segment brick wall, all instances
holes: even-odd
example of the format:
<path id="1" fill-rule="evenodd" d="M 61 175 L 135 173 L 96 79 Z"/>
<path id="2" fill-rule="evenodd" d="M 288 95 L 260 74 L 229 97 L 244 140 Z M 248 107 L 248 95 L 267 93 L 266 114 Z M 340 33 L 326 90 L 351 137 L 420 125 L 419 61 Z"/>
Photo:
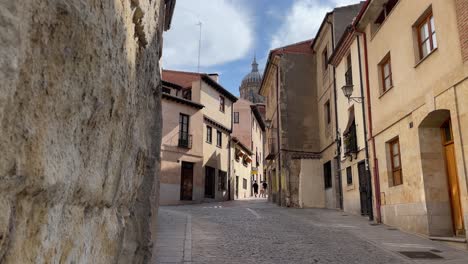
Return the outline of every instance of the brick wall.
<path id="1" fill-rule="evenodd" d="M 456 6 L 457 18 L 457 22 L 460 35 L 462 54 L 463 60 L 465 63 L 468 59 L 468 0 L 455 0 Z"/>

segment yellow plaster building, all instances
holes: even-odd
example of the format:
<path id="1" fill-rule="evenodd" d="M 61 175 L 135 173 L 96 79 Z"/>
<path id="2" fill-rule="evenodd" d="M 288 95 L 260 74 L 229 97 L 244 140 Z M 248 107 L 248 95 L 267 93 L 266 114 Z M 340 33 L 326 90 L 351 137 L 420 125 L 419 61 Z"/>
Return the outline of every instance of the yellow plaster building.
<path id="1" fill-rule="evenodd" d="M 372 117 L 370 121 L 369 139 L 376 147 L 370 149 L 375 158 L 371 165 L 376 170 L 373 178 L 377 180 L 375 205 L 377 215 L 381 213 L 382 222 L 410 231 L 433 236 L 465 236 L 468 219 L 468 182 L 467 178 L 468 150 L 468 59 L 468 31 L 466 19 L 468 12 L 468 3 L 464 0 L 405 0 L 395 1 L 373 0 L 367 2 L 358 20 L 357 29 L 365 39 L 363 47 L 367 59 L 368 79 L 366 96 Z"/>

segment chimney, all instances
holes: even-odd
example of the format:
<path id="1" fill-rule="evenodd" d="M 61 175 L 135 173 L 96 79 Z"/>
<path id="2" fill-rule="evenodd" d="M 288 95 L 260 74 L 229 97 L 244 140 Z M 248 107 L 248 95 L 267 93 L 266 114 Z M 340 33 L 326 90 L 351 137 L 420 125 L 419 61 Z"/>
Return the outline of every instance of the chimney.
<path id="1" fill-rule="evenodd" d="M 219 83 L 219 74 L 216 73 L 212 73 L 207 75 L 216 82 Z"/>

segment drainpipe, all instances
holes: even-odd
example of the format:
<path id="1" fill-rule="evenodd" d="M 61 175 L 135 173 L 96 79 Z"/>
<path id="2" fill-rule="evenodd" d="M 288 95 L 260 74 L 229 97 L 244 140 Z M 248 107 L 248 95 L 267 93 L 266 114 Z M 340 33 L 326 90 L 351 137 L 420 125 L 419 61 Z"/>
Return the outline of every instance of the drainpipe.
<path id="1" fill-rule="evenodd" d="M 332 67 L 333 71 L 333 87 L 334 95 L 335 129 L 335 141 L 337 148 L 336 165 L 337 163 L 336 168 L 335 177 L 336 177 L 338 181 L 338 185 L 339 205 L 340 209 L 343 209 L 343 203 L 342 182 L 340 173 L 341 169 L 341 155 L 340 140 L 338 136 L 339 135 L 338 126 L 338 120 L 337 101 L 336 78 L 336 70 L 334 66 Z M 335 49 L 334 26 L 332 25 L 334 24 L 327 20 L 327 24 L 329 24 L 331 28 L 332 36 L 332 46 L 333 50 Z"/>
<path id="2" fill-rule="evenodd" d="M 363 99 L 361 105 L 362 109 L 363 127 L 364 131 L 365 153 L 365 157 L 366 157 L 365 161 L 366 177 L 368 178 L 366 187 L 368 191 L 367 194 L 367 201 L 369 213 L 369 220 L 374 220 L 373 214 L 372 191 L 372 185 L 371 180 L 372 178 L 369 167 L 369 155 L 367 137 L 367 129 L 365 109 L 365 103 Z M 358 54 L 359 67 L 360 79 L 360 87 L 361 97 L 364 97 L 364 87 L 362 73 L 361 52 L 359 35 L 357 36 Z"/>
<path id="3" fill-rule="evenodd" d="M 277 72 L 276 85 L 276 89 L 277 109 L 276 113 L 277 117 L 277 138 L 278 158 L 278 174 L 279 178 L 278 185 L 279 189 L 278 196 L 278 200 L 280 207 L 282 203 L 282 195 L 283 197 L 282 190 L 282 176 L 281 159 L 281 155 L 280 134 L 280 105 L 279 94 L 280 76 L 280 65 L 276 65 Z M 282 56 L 278 55 L 276 55 L 280 57 Z"/>
<path id="4" fill-rule="evenodd" d="M 231 153 L 232 149 L 231 149 L 233 125 L 233 116 L 234 102 L 232 102 L 231 105 L 231 129 L 229 135 L 228 150 L 228 161 L 229 159 L 228 166 L 229 175 L 228 178 L 229 178 L 228 185 L 228 200 L 231 200 L 231 181 L 233 177 L 232 174 L 232 160 Z M 237 185 L 236 188 L 238 187 Z"/>
<path id="5" fill-rule="evenodd" d="M 367 107 L 369 127 L 369 140 L 371 140 L 373 153 L 374 169 L 374 183 L 376 206 L 376 211 L 377 217 L 376 222 L 381 223 L 381 209 L 380 188 L 380 179 L 378 165 L 378 160 L 376 156 L 375 137 L 374 139 L 373 130 L 372 115 L 370 99 L 370 90 L 369 75 L 368 54 L 367 41 L 367 37 L 365 32 L 359 30 L 354 26 L 355 31 L 363 36 L 364 51 L 365 73 L 366 77 Z"/>

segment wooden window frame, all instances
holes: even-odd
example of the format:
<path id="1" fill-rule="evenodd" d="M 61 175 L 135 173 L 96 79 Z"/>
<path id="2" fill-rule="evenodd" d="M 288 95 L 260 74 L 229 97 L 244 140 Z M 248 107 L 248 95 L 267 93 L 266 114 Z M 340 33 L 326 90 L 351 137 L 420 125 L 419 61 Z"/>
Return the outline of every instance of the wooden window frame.
<path id="1" fill-rule="evenodd" d="M 329 189 L 333 187 L 333 179 L 332 181 L 333 176 L 332 165 L 331 161 L 329 161 L 323 164 L 324 180 L 324 187 L 325 189 Z M 327 173 L 328 171 L 328 175 Z"/>
<path id="2" fill-rule="evenodd" d="M 210 144 L 212 144 L 212 127 L 210 126 L 205 126 L 207 127 L 206 142 Z"/>
<path id="3" fill-rule="evenodd" d="M 403 185 L 403 176 L 402 169 L 401 156 L 401 152 L 399 139 L 398 137 L 388 142 L 390 150 L 391 169 L 392 185 L 393 186 Z M 399 161 L 399 167 L 395 167 L 394 160 L 395 157 L 398 157 Z M 396 178 L 395 173 L 399 171 L 400 178 L 398 182 L 400 183 L 396 184 Z M 393 148 L 394 144 L 398 146 L 398 152 L 396 155 L 393 151 Z"/>
<path id="4" fill-rule="evenodd" d="M 391 58 L 390 54 L 389 54 L 384 57 L 384 59 L 379 63 L 379 67 L 381 79 L 381 86 L 382 94 L 385 93 L 390 90 L 394 86 L 393 82 L 393 78 L 391 62 Z M 387 76 L 385 76 L 385 67 L 388 63 L 389 69 L 389 75 Z M 389 78 L 390 80 L 390 86 L 388 87 L 386 87 L 386 83 L 385 81 Z"/>
<path id="5" fill-rule="evenodd" d="M 234 118 L 233 122 L 236 124 L 239 124 L 240 119 L 240 115 L 239 112 L 234 112 L 234 113 L 233 120 Z"/>
<path id="6" fill-rule="evenodd" d="M 217 131 L 217 140 L 216 144 L 217 144 L 216 146 L 220 148 L 222 147 L 222 132 L 218 130 Z"/>
<path id="7" fill-rule="evenodd" d="M 225 111 L 225 98 L 223 96 L 219 96 L 219 110 L 224 113 Z"/>
<path id="8" fill-rule="evenodd" d="M 419 59 L 421 60 L 423 59 L 433 52 L 437 47 L 434 47 L 434 42 L 433 37 L 435 34 L 437 39 L 437 33 L 434 28 L 433 30 L 432 27 L 431 22 L 431 18 L 434 19 L 432 10 L 430 10 L 427 14 L 426 13 L 415 27 L 416 31 L 418 44 L 419 55 Z M 428 26 L 428 37 L 424 40 L 421 39 L 421 31 L 422 27 L 427 24 Z M 423 46 L 428 40 L 430 45 L 430 49 L 428 52 L 424 57 L 423 52 Z M 435 19 L 434 21 L 434 26 L 435 24 Z M 436 44 L 437 46 L 437 42 L 436 40 Z"/>
<path id="9" fill-rule="evenodd" d="M 330 100 L 327 100 L 324 105 L 325 111 L 324 109 L 325 113 L 325 121 L 328 126 L 331 122 L 331 111 Z"/>
<path id="10" fill-rule="evenodd" d="M 218 191 L 226 191 L 227 189 L 227 172 L 220 170 L 218 170 Z"/>
<path id="11" fill-rule="evenodd" d="M 328 68 L 328 46 L 326 46 L 324 50 L 322 52 L 323 67 L 323 71 L 324 73 L 327 72 Z"/>
<path id="12" fill-rule="evenodd" d="M 182 134 L 184 134 L 184 133 L 188 136 L 190 132 L 190 116 L 186 114 L 182 113 L 179 113 L 179 139 L 182 139 Z M 186 123 L 184 123 L 184 118 L 186 121 Z"/>
<path id="13" fill-rule="evenodd" d="M 165 87 L 163 85 L 162 89 L 162 93 L 169 94 L 171 94 L 171 88 Z"/>
<path id="14" fill-rule="evenodd" d="M 346 169 L 347 183 L 348 186 L 352 185 L 353 183 L 352 167 L 350 166 L 349 165 Z"/>

